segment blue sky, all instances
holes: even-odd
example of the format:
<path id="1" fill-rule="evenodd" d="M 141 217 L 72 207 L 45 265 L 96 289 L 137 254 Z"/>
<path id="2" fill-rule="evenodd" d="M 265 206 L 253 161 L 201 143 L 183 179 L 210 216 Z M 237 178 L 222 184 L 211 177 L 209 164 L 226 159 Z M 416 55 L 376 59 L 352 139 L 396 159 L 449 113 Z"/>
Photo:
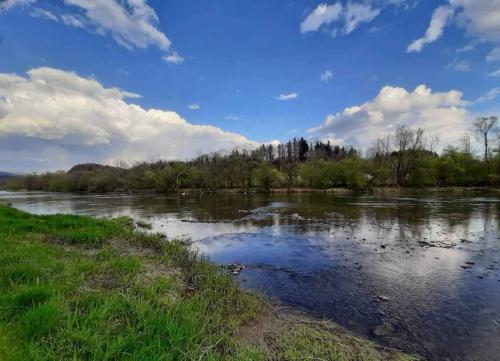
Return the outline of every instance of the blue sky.
<path id="1" fill-rule="evenodd" d="M 78 161 L 112 162 L 121 159 L 142 160 L 187 158 L 197 153 L 255 142 L 284 141 L 295 136 L 326 139 L 366 149 L 375 138 L 387 135 L 397 125 L 422 126 L 430 133 L 440 137 L 442 145 L 456 141 L 476 115 L 498 115 L 500 108 L 500 0 L 432 0 L 271 1 L 109 0 L 67 0 L 61 1 L 7 0 L 0 3 L 0 75 L 0 135 L 0 169 L 19 171 L 65 168 Z M 108 95 L 111 88 L 141 96 Z M 141 114 L 125 115 L 134 104 L 140 108 Z M 207 133 L 199 125 L 211 125 Z M 100 88 L 90 93 L 86 86 Z M 28 103 L 20 100 L 23 96 L 32 100 Z"/>

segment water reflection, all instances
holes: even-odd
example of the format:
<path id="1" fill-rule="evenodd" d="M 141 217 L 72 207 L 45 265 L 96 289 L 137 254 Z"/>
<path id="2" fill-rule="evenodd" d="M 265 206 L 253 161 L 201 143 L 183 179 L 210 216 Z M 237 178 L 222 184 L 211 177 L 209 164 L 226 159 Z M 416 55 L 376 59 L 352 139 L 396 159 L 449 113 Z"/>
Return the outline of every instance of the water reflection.
<path id="1" fill-rule="evenodd" d="M 170 237 L 191 237 L 198 249 L 220 263 L 242 262 L 248 268 L 239 276 L 242 286 L 254 289 L 261 289 L 271 296 L 291 304 L 302 307 L 320 316 L 331 318 L 356 332 L 375 338 L 388 345 L 419 353 L 435 360 L 498 360 L 500 352 L 500 238 L 498 233 L 499 197 L 338 197 L 322 194 L 276 195 L 204 195 L 192 197 L 129 195 L 84 196 L 55 194 L 0 194 L 0 198 L 9 199 L 16 207 L 35 213 L 51 213 L 64 212 L 108 216 L 129 215 L 152 223 L 154 231 L 164 232 Z"/>

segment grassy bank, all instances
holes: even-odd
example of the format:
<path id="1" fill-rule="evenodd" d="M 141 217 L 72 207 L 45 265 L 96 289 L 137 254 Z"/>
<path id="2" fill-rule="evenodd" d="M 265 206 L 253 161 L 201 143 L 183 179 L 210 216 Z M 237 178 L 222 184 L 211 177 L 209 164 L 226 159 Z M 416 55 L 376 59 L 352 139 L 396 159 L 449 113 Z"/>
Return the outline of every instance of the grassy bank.
<path id="1" fill-rule="evenodd" d="M 413 358 L 354 337 L 331 324 L 280 311 L 258 296 L 241 291 L 232 277 L 194 252 L 183 242 L 166 240 L 160 235 L 148 235 L 135 231 L 132 221 L 125 218 L 105 220 L 69 215 L 34 216 L 0 204 L 0 361 L 83 360 L 95 361 L 108 360 L 313 360 L 409 360 Z"/>

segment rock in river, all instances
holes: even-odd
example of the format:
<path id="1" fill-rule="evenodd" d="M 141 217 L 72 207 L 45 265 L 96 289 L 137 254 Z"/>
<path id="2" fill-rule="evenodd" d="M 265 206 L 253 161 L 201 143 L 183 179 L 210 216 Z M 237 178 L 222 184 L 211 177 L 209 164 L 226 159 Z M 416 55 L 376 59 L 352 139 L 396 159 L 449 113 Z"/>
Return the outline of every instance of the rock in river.
<path id="1" fill-rule="evenodd" d="M 389 324 L 387 323 L 383 323 L 379 325 L 372 329 L 372 333 L 376 336 L 381 337 L 389 336 L 388 335 L 394 332 L 394 328 Z"/>
<path id="2" fill-rule="evenodd" d="M 233 275 L 237 275 L 246 268 L 245 266 L 237 263 L 233 263 L 226 265 L 222 265 L 221 267 L 226 269 L 232 273 Z"/>

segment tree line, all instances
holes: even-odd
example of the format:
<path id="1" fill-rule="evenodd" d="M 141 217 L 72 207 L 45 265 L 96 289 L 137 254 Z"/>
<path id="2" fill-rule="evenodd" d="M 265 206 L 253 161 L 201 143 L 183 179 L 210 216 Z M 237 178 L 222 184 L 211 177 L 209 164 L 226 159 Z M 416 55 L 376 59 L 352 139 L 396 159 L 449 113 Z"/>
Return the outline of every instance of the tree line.
<path id="1" fill-rule="evenodd" d="M 32 174 L 8 180 L 3 187 L 12 190 L 79 192 L 148 191 L 166 192 L 187 189 L 216 190 L 228 188 L 246 190 L 253 188 L 263 190 L 300 187 L 320 189 L 342 187 L 359 190 L 379 186 L 425 187 L 432 186 L 500 186 L 500 134 L 497 117 L 477 118 L 473 124 L 475 138 L 483 148 L 482 157 L 472 153 L 473 136 L 468 133 L 461 138 L 460 143 L 446 146 L 439 155 L 435 150 L 439 140 L 425 134 L 424 130 L 401 126 L 389 137 L 378 139 L 364 155 L 354 148 L 334 145 L 327 141 L 309 142 L 302 137 L 277 145 L 268 144 L 252 150 L 235 149 L 226 153 L 217 152 L 199 156 L 189 161 L 171 161 L 142 162 L 131 165 L 122 162 L 116 166 L 106 166 L 94 164 L 77 165 L 67 172 Z"/>

